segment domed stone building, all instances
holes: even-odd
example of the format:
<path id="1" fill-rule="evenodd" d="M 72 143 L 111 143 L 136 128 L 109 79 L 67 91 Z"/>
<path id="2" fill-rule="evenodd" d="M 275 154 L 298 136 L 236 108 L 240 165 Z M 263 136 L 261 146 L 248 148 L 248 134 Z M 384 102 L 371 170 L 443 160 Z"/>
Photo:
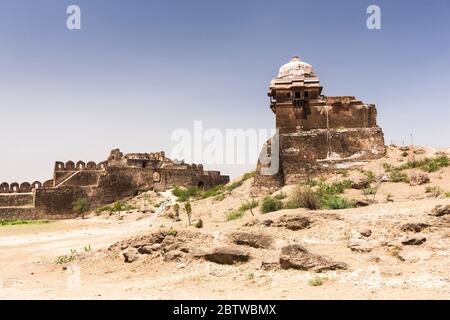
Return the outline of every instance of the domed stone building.
<path id="1" fill-rule="evenodd" d="M 270 108 L 274 112 L 276 120 L 277 135 L 267 142 L 261 153 L 257 168 L 257 174 L 255 184 L 262 187 L 278 187 L 285 184 L 290 184 L 308 180 L 312 176 L 325 171 L 344 169 L 359 164 L 363 161 L 382 157 L 385 153 L 384 136 L 381 128 L 376 125 L 377 111 L 374 104 L 366 104 L 352 96 L 345 96 L 329 97 L 322 95 L 322 86 L 311 65 L 305 62 L 301 61 L 299 57 L 294 57 L 279 69 L 278 75 L 271 81 L 268 94 L 270 98 Z"/>

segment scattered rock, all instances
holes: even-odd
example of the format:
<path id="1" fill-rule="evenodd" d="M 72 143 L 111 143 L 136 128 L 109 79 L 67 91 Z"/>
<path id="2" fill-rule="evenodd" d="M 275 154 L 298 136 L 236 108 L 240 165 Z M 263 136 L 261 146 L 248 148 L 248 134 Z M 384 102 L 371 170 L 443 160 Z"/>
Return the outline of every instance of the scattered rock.
<path id="1" fill-rule="evenodd" d="M 371 230 L 367 229 L 362 230 L 362 232 L 353 229 L 350 231 L 350 235 L 348 241 L 348 249 L 349 247 L 352 251 L 361 252 L 368 252 L 372 251 L 376 242 L 371 240 L 366 239 L 371 236 Z"/>
<path id="2" fill-rule="evenodd" d="M 261 264 L 261 269 L 266 271 L 270 271 L 280 269 L 280 266 L 279 261 L 263 261 Z"/>
<path id="3" fill-rule="evenodd" d="M 423 248 L 414 246 L 409 246 L 407 247 L 403 247 L 405 248 L 397 253 L 399 257 L 402 261 L 411 262 L 409 263 L 421 261 L 428 260 L 432 257 L 432 252 Z"/>
<path id="4" fill-rule="evenodd" d="M 179 250 L 168 251 L 164 256 L 164 261 L 167 262 L 175 261 L 179 261 L 186 257 L 186 253 L 183 252 Z"/>
<path id="5" fill-rule="evenodd" d="M 445 206 L 441 205 L 436 206 L 432 211 L 431 215 L 438 217 L 450 214 L 450 204 Z"/>
<path id="6" fill-rule="evenodd" d="M 278 221 L 272 226 L 280 227 L 284 227 L 290 230 L 296 231 L 299 230 L 304 229 L 309 227 L 311 223 L 311 220 L 307 217 L 300 215 L 296 214 L 298 215 L 285 215 L 279 218 Z"/>
<path id="7" fill-rule="evenodd" d="M 424 154 L 426 153 L 425 149 L 421 148 L 415 148 L 413 152 L 415 154 Z"/>
<path id="8" fill-rule="evenodd" d="M 420 236 L 418 237 L 409 237 L 402 240 L 401 243 L 404 245 L 419 245 L 423 244 L 426 240 L 426 237 Z"/>
<path id="9" fill-rule="evenodd" d="M 151 249 L 152 246 L 143 246 L 138 249 L 137 249 L 140 254 L 149 254 L 153 253 L 154 250 Z"/>
<path id="10" fill-rule="evenodd" d="M 259 221 L 258 219 L 254 219 L 250 221 L 243 224 L 244 227 L 251 227 L 256 225 L 260 222 Z"/>
<path id="11" fill-rule="evenodd" d="M 337 262 L 327 257 L 307 252 L 307 249 L 302 246 L 297 244 L 292 244 L 294 245 L 289 245 L 282 248 L 280 256 L 280 264 L 283 269 L 287 269 L 312 270 L 319 272 L 330 270 L 347 269 L 348 265 L 342 262 Z"/>
<path id="12" fill-rule="evenodd" d="M 263 221 L 262 222 L 261 224 L 265 226 L 271 226 L 274 222 L 273 220 L 269 219 Z"/>
<path id="13" fill-rule="evenodd" d="M 378 263 L 382 262 L 381 261 L 381 258 L 379 256 L 375 255 L 371 256 L 368 259 L 369 262 Z"/>
<path id="14" fill-rule="evenodd" d="M 230 237 L 233 242 L 238 245 L 244 245 L 249 246 L 255 248 L 270 248 L 273 241 L 273 238 L 270 236 L 265 234 L 259 233 L 240 232 L 236 232 L 230 235 Z"/>
<path id="15" fill-rule="evenodd" d="M 231 265 L 240 262 L 244 262 L 248 261 L 250 257 L 249 254 L 236 248 L 228 247 L 218 247 L 203 255 L 204 259 L 208 261 L 220 264 L 226 264 Z"/>
<path id="16" fill-rule="evenodd" d="M 372 231 L 370 229 L 366 228 L 362 229 L 358 229 L 358 231 L 362 236 L 366 237 L 370 237 L 372 233 Z"/>
<path id="17" fill-rule="evenodd" d="M 123 241 L 118 242 L 109 247 L 109 250 L 122 252 L 126 262 L 133 262 L 141 255 L 161 255 L 164 259 L 164 261 L 177 261 L 191 257 L 196 249 L 208 243 L 208 241 L 212 239 L 211 236 L 199 232 L 183 231 L 175 232 L 172 230 L 156 232 L 148 235 L 134 237 Z"/>
<path id="18" fill-rule="evenodd" d="M 410 184 L 411 186 L 415 186 L 425 184 L 430 182 L 430 178 L 428 174 L 420 172 L 415 172 L 411 175 Z"/>
<path id="19" fill-rule="evenodd" d="M 364 199 L 365 200 L 360 200 L 356 201 L 355 205 L 357 206 L 355 207 L 365 207 L 370 205 L 370 202 L 369 201 Z"/>
<path id="20" fill-rule="evenodd" d="M 130 263 L 135 261 L 139 259 L 139 253 L 137 249 L 132 247 L 129 247 L 123 254 L 124 258 L 126 263 Z"/>
<path id="21" fill-rule="evenodd" d="M 426 223 L 406 223 L 401 226 L 401 230 L 405 232 L 420 232 L 424 229 L 428 227 L 430 227 L 430 225 Z"/>

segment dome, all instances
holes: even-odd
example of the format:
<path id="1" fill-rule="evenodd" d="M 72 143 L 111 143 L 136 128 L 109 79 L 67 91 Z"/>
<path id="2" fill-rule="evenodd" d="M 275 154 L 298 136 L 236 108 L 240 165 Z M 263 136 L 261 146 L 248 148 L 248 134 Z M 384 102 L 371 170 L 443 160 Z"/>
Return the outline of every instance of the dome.
<path id="1" fill-rule="evenodd" d="M 314 85 L 319 85 L 319 80 L 316 75 L 311 65 L 301 60 L 298 56 L 294 56 L 290 61 L 282 66 L 279 70 L 277 77 L 272 80 L 270 84 L 270 88 L 279 87 L 283 87 L 295 85 L 304 84 L 309 86 Z"/>
<path id="2" fill-rule="evenodd" d="M 277 79 L 289 80 L 293 80 L 297 78 L 315 77 L 314 71 L 311 65 L 305 62 L 301 61 L 299 57 L 295 56 L 287 63 L 282 66 L 279 70 L 278 74 Z"/>

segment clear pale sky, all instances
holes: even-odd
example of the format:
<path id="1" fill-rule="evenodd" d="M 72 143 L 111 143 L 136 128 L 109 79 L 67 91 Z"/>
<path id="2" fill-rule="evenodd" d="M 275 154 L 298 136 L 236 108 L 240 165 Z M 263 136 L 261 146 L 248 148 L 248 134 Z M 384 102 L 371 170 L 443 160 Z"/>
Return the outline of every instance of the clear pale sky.
<path id="1" fill-rule="evenodd" d="M 34 0 L 0 0 L 0 180 L 9 182 L 51 179 L 54 160 L 105 160 L 111 148 L 121 148 L 123 152 L 149 152 L 172 148 L 171 133 L 178 128 L 192 129 L 194 120 L 202 120 L 205 128 L 274 128 L 274 114 L 270 111 L 266 93 L 270 81 L 276 74 L 280 66 L 296 55 L 313 65 L 323 86 L 325 95 L 354 95 L 365 102 L 377 104 L 380 126 L 384 128 L 386 142 L 408 143 L 412 132 L 415 144 L 442 147 L 450 147 L 450 0 L 420 1 L 367 1 L 363 0 L 323 1 L 248 1 L 238 0 L 172 1 Z M 82 13 L 82 30 L 72 32 L 66 28 L 66 7 L 71 4 L 80 5 Z M 369 30 L 366 26 L 366 9 L 371 3 L 381 6 L 382 30 Z M 254 166 L 209 166 L 205 168 L 217 168 L 234 176 Z"/>

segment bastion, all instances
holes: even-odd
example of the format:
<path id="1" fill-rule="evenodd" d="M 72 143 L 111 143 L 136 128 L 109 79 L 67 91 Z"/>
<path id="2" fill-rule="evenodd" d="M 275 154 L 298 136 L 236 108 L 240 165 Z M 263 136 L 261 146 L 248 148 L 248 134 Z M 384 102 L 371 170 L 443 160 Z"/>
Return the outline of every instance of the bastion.
<path id="1" fill-rule="evenodd" d="M 299 57 L 294 57 L 286 64 L 281 67 L 276 78 L 271 81 L 268 93 L 270 100 L 270 109 L 275 113 L 277 134 L 265 144 L 259 158 L 255 180 L 255 185 L 264 188 L 277 188 L 283 185 L 304 182 L 318 174 L 335 170 L 342 170 L 362 163 L 369 160 L 383 157 L 385 153 L 384 135 L 382 130 L 377 124 L 377 111 L 375 105 L 364 103 L 353 96 L 336 96 L 330 97 L 322 94 L 323 88 L 311 65 L 305 62 L 301 61 Z"/>

